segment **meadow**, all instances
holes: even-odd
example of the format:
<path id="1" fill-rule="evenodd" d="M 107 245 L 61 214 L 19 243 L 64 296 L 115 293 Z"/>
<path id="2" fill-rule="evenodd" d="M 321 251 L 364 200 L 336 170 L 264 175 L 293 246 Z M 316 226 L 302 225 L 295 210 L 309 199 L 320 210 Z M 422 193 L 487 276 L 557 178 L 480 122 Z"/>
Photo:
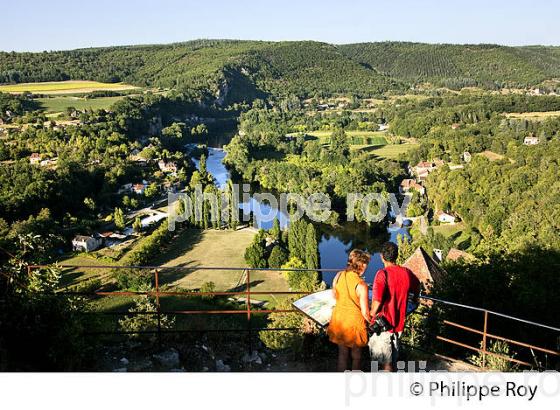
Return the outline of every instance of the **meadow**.
<path id="1" fill-rule="evenodd" d="M 47 82 L 25 83 L 16 84 L 0 85 L 0 92 L 19 94 L 26 92 L 37 94 L 55 95 L 58 94 L 68 94 L 87 93 L 102 90 L 121 91 L 134 89 L 138 87 L 122 83 L 104 83 L 93 81 L 71 80 L 73 81 Z"/>
<path id="2" fill-rule="evenodd" d="M 34 101 L 38 102 L 43 110 L 48 113 L 56 113 L 65 112 L 68 107 L 73 107 L 79 110 L 91 109 L 95 110 L 100 109 L 108 109 L 116 102 L 124 98 L 123 96 L 91 98 L 86 98 L 67 96 L 58 96 L 52 97 L 39 98 Z"/>
<path id="3" fill-rule="evenodd" d="M 367 151 L 376 156 L 383 158 L 394 160 L 398 160 L 401 155 L 406 153 L 419 145 L 416 143 L 404 143 L 402 144 L 393 144 L 370 148 L 364 147 L 362 149 Z"/>

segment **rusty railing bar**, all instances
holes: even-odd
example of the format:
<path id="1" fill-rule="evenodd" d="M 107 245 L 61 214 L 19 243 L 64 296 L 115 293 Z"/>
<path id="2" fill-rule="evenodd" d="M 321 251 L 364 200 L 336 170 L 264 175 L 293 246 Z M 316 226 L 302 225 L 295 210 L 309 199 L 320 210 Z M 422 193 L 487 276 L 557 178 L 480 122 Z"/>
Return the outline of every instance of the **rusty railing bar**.
<path id="1" fill-rule="evenodd" d="M 519 318 L 501 313 L 481 308 L 463 304 L 448 301 L 426 296 L 421 294 L 420 298 L 437 302 L 453 306 L 484 312 L 505 318 L 521 322 L 532 325 L 549 329 L 555 331 L 560 332 L 560 328 L 555 327 L 524 319 Z"/>
<path id="2" fill-rule="evenodd" d="M 550 354 L 560 356 L 560 352 L 540 347 L 530 344 L 510 339 L 500 336 L 489 333 L 486 333 L 486 337 L 488 338 L 500 340 L 523 347 L 537 350 L 541 352 Z M 453 322 L 444 319 L 442 323 L 468 331 L 474 333 L 478 334 L 483 335 L 483 331 L 482 331 L 466 326 Z"/>
<path id="3" fill-rule="evenodd" d="M 438 335 L 436 338 L 438 340 L 457 345 L 462 347 L 468 349 L 481 353 L 483 353 L 504 359 L 513 362 L 531 367 L 533 367 L 533 365 L 529 363 L 521 361 L 517 359 L 511 358 L 511 357 L 488 351 L 484 352 L 482 349 L 471 346 L 470 345 L 455 341 L 455 340 L 442 337 Z"/>
<path id="4" fill-rule="evenodd" d="M 95 269 L 93 268 L 102 269 L 150 269 L 154 270 L 157 269 L 161 271 L 164 270 L 184 270 L 188 271 L 195 270 L 215 270 L 238 271 L 247 269 L 247 267 L 184 267 L 180 266 L 150 265 L 71 265 L 60 264 L 55 265 L 61 268 L 71 268 L 78 269 L 76 268 Z M 310 272 L 314 271 L 329 272 L 337 272 L 343 269 L 321 268 L 314 269 L 302 268 L 250 268 L 254 271 L 297 271 Z M 31 268 L 46 268 L 54 265 L 27 265 Z"/>

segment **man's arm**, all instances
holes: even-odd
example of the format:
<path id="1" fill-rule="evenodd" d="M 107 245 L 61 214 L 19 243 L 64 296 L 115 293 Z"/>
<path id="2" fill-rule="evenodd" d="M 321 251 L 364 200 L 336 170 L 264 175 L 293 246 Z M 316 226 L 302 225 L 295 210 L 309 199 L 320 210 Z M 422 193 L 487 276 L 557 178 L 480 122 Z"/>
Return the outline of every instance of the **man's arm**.
<path id="1" fill-rule="evenodd" d="M 374 318 L 378 312 L 380 308 L 381 304 L 381 302 L 377 300 L 373 299 L 372 301 L 371 312 L 371 317 Z"/>

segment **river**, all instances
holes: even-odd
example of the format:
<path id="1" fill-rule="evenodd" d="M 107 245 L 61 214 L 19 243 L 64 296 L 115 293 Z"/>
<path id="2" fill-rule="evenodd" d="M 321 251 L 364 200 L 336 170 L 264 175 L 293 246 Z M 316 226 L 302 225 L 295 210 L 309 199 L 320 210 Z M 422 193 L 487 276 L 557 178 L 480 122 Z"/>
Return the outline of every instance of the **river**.
<path id="1" fill-rule="evenodd" d="M 407 228 L 393 229 L 387 229 L 387 232 L 371 233 L 364 224 L 345 222 L 335 228 L 325 225 L 318 226 L 321 235 L 319 246 L 321 268 L 341 268 L 345 266 L 348 254 L 354 248 L 364 249 L 372 254 L 372 258 L 365 275 L 366 282 L 371 283 L 376 272 L 383 266 L 378 251 L 382 243 L 388 240 L 396 242 L 398 234 L 408 235 Z M 208 148 L 207 169 L 214 177 L 217 185 L 222 189 L 230 178 L 230 174 L 223 162 L 225 155 L 224 149 L 214 148 Z M 240 203 L 240 207 L 245 213 L 260 206 L 260 215 L 268 215 L 272 210 L 269 204 L 258 202 L 252 198 L 250 203 Z M 279 211 L 279 218 L 282 228 L 288 224 L 288 215 Z M 272 226 L 272 222 L 256 220 L 256 224 L 260 228 L 268 229 Z M 324 273 L 323 280 L 330 286 L 335 273 Z M 197 167 L 200 163 L 195 159 Z"/>

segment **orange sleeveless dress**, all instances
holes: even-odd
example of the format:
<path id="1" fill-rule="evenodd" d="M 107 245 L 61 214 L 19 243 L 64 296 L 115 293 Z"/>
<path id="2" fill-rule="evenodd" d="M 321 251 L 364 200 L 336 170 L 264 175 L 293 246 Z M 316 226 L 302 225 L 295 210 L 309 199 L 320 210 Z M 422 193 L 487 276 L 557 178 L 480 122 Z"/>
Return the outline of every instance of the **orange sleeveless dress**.
<path id="1" fill-rule="evenodd" d="M 357 285 L 364 282 L 357 273 L 350 271 L 343 271 L 340 275 L 335 285 L 336 297 L 336 304 L 333 310 L 331 320 L 327 329 L 327 333 L 331 342 L 351 348 L 356 347 L 363 347 L 367 345 L 368 339 L 365 321 L 359 308 L 360 304 L 356 289 Z"/>

